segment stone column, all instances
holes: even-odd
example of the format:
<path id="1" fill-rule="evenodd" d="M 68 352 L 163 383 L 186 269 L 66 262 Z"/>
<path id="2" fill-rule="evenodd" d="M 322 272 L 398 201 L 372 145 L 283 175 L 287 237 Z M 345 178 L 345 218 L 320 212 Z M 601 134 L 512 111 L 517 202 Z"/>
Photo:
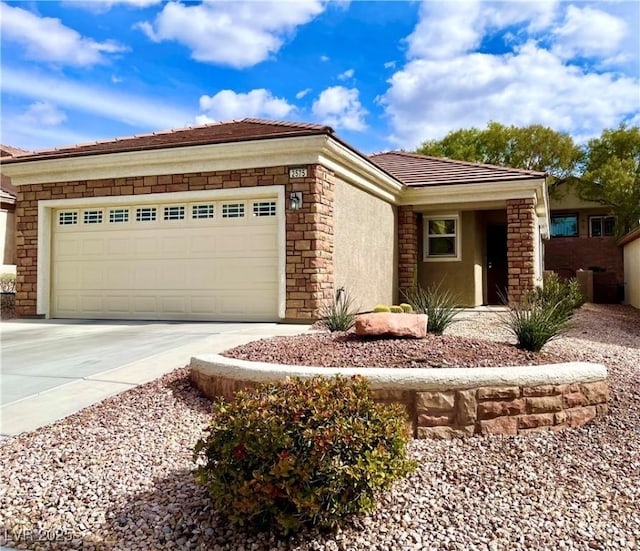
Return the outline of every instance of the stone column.
<path id="1" fill-rule="evenodd" d="M 416 283 L 418 255 L 418 233 L 417 215 L 413 210 L 413 205 L 398 207 L 398 281 L 401 301 L 402 299 L 402 293 L 412 289 Z"/>
<path id="2" fill-rule="evenodd" d="M 512 199 L 507 201 L 507 248 L 508 270 L 508 292 L 510 303 L 518 303 L 527 292 L 533 288 L 535 284 L 534 266 L 535 260 L 535 230 L 536 216 L 534 206 L 534 198 L 528 199 Z"/>

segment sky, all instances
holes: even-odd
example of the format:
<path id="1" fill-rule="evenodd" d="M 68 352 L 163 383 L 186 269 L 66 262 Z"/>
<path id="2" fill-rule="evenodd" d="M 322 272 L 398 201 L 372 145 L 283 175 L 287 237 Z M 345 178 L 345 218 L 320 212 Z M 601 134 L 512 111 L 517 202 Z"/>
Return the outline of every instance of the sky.
<path id="1" fill-rule="evenodd" d="M 519 126 L 540 124 L 571 135 L 581 143 L 623 123 L 640 126 L 640 1 L 577 2 L 552 0 L 492 2 L 477 0 L 419 1 L 294 0 L 246 1 L 69 0 L 63 1 L 0 1 L 0 38 L 1 143 L 24 149 L 34 150 L 248 117 L 321 123 L 332 126 L 341 138 L 365 153 L 397 149 L 413 150 L 426 140 L 439 139 L 458 128 L 485 127 L 490 121 Z"/>

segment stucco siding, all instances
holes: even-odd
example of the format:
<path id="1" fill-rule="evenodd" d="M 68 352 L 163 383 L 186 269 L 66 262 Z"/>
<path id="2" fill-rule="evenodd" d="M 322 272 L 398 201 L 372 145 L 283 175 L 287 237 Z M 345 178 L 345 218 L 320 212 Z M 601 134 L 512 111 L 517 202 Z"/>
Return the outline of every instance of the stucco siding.
<path id="1" fill-rule="evenodd" d="M 483 287 L 482 276 L 483 254 L 483 234 L 480 227 L 477 213 L 473 211 L 460 212 L 460 235 L 461 259 L 457 261 L 427 262 L 423 261 L 423 245 L 424 237 L 421 223 L 419 228 L 420 244 L 420 258 L 418 272 L 420 285 L 425 288 L 432 284 L 442 283 L 444 287 L 452 292 L 461 306 L 477 306 L 482 304 L 482 293 Z"/>
<path id="2" fill-rule="evenodd" d="M 354 306 L 361 311 L 371 310 L 377 303 L 392 304 L 397 298 L 397 278 L 396 209 L 391 205 L 341 180 L 336 180 L 334 191 L 334 248 L 333 255 L 335 289 L 342 287 L 354 298 Z"/>
<path id="3" fill-rule="evenodd" d="M 625 298 L 627 303 L 635 307 L 640 309 L 640 238 L 636 238 L 635 240 L 628 243 L 624 246 L 624 263 L 625 285 Z"/>

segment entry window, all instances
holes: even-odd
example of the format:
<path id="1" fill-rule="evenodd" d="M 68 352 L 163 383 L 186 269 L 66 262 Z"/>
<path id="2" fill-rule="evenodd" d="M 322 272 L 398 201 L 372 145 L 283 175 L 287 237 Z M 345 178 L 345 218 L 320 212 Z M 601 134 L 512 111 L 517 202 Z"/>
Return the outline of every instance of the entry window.
<path id="1" fill-rule="evenodd" d="M 611 216 L 589 216 L 589 233 L 590 237 L 614 236 L 615 232 L 615 217 Z"/>
<path id="2" fill-rule="evenodd" d="M 276 201 L 267 201 L 265 202 L 253 202 L 253 216 L 260 217 L 265 217 L 276 216 Z"/>
<path id="3" fill-rule="evenodd" d="M 551 224 L 550 233 L 551 237 L 578 237 L 578 214 L 551 214 Z"/>
<path id="4" fill-rule="evenodd" d="M 447 260 L 460 260 L 459 233 L 459 219 L 458 215 L 449 215 L 447 216 L 429 216 L 424 218 L 424 260 L 430 261 Z"/>
<path id="5" fill-rule="evenodd" d="M 192 205 L 192 219 L 207 219 L 214 218 L 215 210 L 214 204 L 201 204 L 197 205 Z"/>
<path id="6" fill-rule="evenodd" d="M 102 210 L 86 210 L 83 214 L 83 220 L 84 224 L 97 224 L 102 223 L 103 218 L 103 214 Z"/>
<path id="7" fill-rule="evenodd" d="M 222 218 L 241 218 L 245 216 L 245 207 L 244 203 L 224 203 L 222 206 Z"/>
<path id="8" fill-rule="evenodd" d="M 164 207 L 164 221 L 179 220 L 184 220 L 185 216 L 185 206 L 170 206 L 168 207 Z"/>
<path id="9" fill-rule="evenodd" d="M 58 225 L 73 225 L 78 223 L 78 213 L 75 211 L 65 211 L 63 212 L 59 212 L 58 217 Z"/>
<path id="10" fill-rule="evenodd" d="M 157 209 L 154 207 L 143 207 L 139 208 L 136 208 L 136 222 L 146 222 L 155 221 L 157 217 Z"/>
<path id="11" fill-rule="evenodd" d="M 129 209 L 110 209 L 109 214 L 109 223 L 125 223 L 129 221 Z"/>

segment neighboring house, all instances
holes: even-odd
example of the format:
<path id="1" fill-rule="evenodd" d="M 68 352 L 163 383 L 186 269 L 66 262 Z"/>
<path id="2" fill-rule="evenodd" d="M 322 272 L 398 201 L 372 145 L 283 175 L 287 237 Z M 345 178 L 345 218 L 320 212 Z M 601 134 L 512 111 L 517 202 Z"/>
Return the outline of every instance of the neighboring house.
<path id="1" fill-rule="evenodd" d="M 541 239 L 548 233 L 548 206 L 544 174 L 398 153 L 386 153 L 367 157 L 340 139 L 329 126 L 247 119 L 51 150 L 4 160 L 1 169 L 18 188 L 18 283 L 16 306 L 19 316 L 133 319 L 306 320 L 317 318 L 341 286 L 349 291 L 362 311 L 381 303 L 396 303 L 413 284 L 444 281 L 468 307 L 498 301 L 494 289 L 506 287 L 513 300 L 540 281 L 542 270 Z"/>
<path id="2" fill-rule="evenodd" d="M 625 302 L 640 310 L 640 227 L 637 227 L 622 238 L 618 243 L 623 251 L 625 282 L 624 281 L 625 290 Z"/>
<path id="3" fill-rule="evenodd" d="M 556 186 L 550 198 L 550 240 L 545 243 L 544 250 L 545 269 L 554 271 L 563 277 L 574 277 L 578 269 L 594 271 L 594 301 L 599 302 L 619 302 L 621 298 L 618 289 L 621 289 L 624 281 L 624 272 L 622 250 L 615 240 L 615 219 L 608 208 L 596 202 L 582 200 L 577 196 L 575 184 L 565 182 Z"/>
<path id="4" fill-rule="evenodd" d="M 16 273 L 16 222 L 15 218 L 16 204 L 16 190 L 8 176 L 1 174 L 0 179 L 0 248 L 1 260 L 0 273 Z M 10 157 L 26 153 L 24 150 L 0 144 L 0 158 L 4 159 Z"/>

